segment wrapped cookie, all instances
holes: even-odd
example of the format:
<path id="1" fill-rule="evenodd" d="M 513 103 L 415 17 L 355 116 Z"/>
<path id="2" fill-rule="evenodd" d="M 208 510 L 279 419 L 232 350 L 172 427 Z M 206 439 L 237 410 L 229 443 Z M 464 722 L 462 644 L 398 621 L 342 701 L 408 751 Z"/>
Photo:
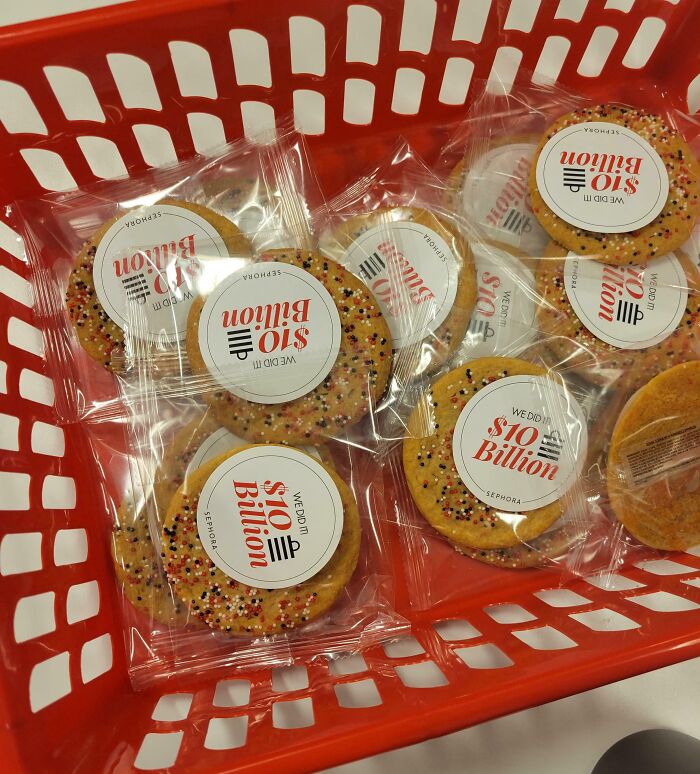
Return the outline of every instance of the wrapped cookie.
<path id="1" fill-rule="evenodd" d="M 563 513 L 562 497 L 576 481 L 584 459 L 587 442 L 587 422 L 580 407 L 553 375 L 536 365 L 514 358 L 484 358 L 473 360 L 437 379 L 415 410 L 408 425 L 416 432 L 403 443 L 403 465 L 411 495 L 421 513 L 439 532 L 458 545 L 474 548 L 505 548 L 531 540 L 549 528 Z M 429 435 L 422 434 L 424 425 L 432 427 Z"/>
<path id="2" fill-rule="evenodd" d="M 403 631 L 405 623 L 394 611 L 393 588 L 383 525 L 374 521 L 374 510 L 384 499 L 382 482 L 375 477 L 370 458 L 347 445 L 293 447 L 287 444 L 250 444 L 220 424 L 213 410 L 190 398 L 171 399 L 161 395 L 140 417 L 135 414 L 129 432 L 137 465 L 133 466 L 134 488 L 147 493 L 135 511 L 129 499 L 122 504 L 114 533 L 117 578 L 126 605 L 131 611 L 128 638 L 136 633 L 145 647 L 129 650 L 131 679 L 140 687 L 175 674 L 180 675 L 227 667 L 289 664 L 292 652 L 313 656 L 329 650 L 347 652 Z"/>
<path id="3" fill-rule="evenodd" d="M 537 292 L 541 300 L 537 313 L 538 326 L 545 339 L 549 362 L 575 370 L 589 382 L 602 386 L 613 383 L 616 389 L 625 392 L 633 391 L 653 377 L 676 364 L 700 358 L 700 290 L 697 266 L 679 249 L 647 264 L 612 265 L 575 254 L 551 242 L 536 271 Z"/>
<path id="4" fill-rule="evenodd" d="M 159 344 L 166 353 L 171 339 L 176 340 L 182 335 L 180 319 L 174 320 L 168 309 L 177 307 L 178 318 L 184 317 L 191 300 L 200 255 L 223 257 L 250 255 L 251 247 L 239 229 L 228 219 L 203 206 L 172 198 L 165 198 L 150 206 L 112 218 L 85 243 L 69 275 L 66 293 L 66 308 L 79 343 L 88 355 L 110 371 L 123 372 L 128 368 L 126 331 L 128 327 L 128 304 L 149 304 L 153 322 L 146 336 L 149 343 Z M 130 250 L 135 240 L 150 247 L 141 251 Z M 160 353 L 156 347 L 152 357 L 159 357 Z"/>
<path id="5" fill-rule="evenodd" d="M 657 375 L 633 395 L 623 409 L 613 431 L 608 457 L 607 476 L 609 501 L 614 515 L 630 534 L 643 545 L 662 550 L 675 551 L 688 550 L 700 545 L 700 361 L 680 363 Z"/>
<path id="6" fill-rule="evenodd" d="M 476 300 L 476 276 L 470 246 L 444 206 L 444 185 L 433 175 L 405 142 L 400 142 L 390 157 L 328 203 L 324 211 L 316 213 L 320 250 L 363 280 L 375 295 L 390 327 L 395 353 L 395 394 L 413 379 L 434 372 L 453 354 L 463 340 Z"/>
<path id="7" fill-rule="evenodd" d="M 533 210 L 541 225 L 553 239 L 574 253 L 614 265 L 655 263 L 688 241 L 700 211 L 700 166 L 691 149 L 674 123 L 673 114 L 657 115 L 641 107 L 619 104 L 602 104 L 582 107 L 562 115 L 547 128 L 538 146 L 529 182 Z"/>
<path id="8" fill-rule="evenodd" d="M 550 238 L 534 214 L 529 182 L 536 151 L 542 134 L 555 115 L 575 103 L 573 96 L 556 87 L 532 83 L 526 91 L 515 89 L 506 93 L 499 89 L 488 89 L 472 106 L 466 119 L 452 131 L 447 141 L 440 151 L 435 167 L 436 173 L 446 180 L 445 203 L 470 234 L 476 232 L 478 240 L 498 243 L 517 254 L 532 257 L 541 255 Z"/>
<path id="9" fill-rule="evenodd" d="M 408 423 L 413 435 L 403 441 L 400 459 L 389 458 L 389 470 L 395 483 L 406 567 L 409 574 L 414 604 L 422 610 L 467 594 L 499 584 L 497 570 L 545 567 L 562 579 L 585 571 L 587 540 L 604 515 L 600 507 L 602 493 L 599 466 L 601 432 L 610 424 L 597 395 L 583 384 L 569 381 L 535 363 L 516 358 L 488 357 L 471 360 L 435 379 L 415 408 Z"/>
<path id="10" fill-rule="evenodd" d="M 187 404 L 179 418 L 162 417 L 164 422 L 178 428 L 176 432 L 168 432 L 168 445 L 160 448 L 156 439 L 164 432 L 160 428 L 150 436 L 141 438 L 141 458 L 148 449 L 148 457 L 154 453 L 159 459 L 152 476 L 143 470 L 148 461 L 142 458 L 133 461 L 130 492 L 124 497 L 117 511 L 113 532 L 112 551 L 118 583 L 121 587 L 124 599 L 143 615 L 150 617 L 152 625 L 184 626 L 196 622 L 196 616 L 191 615 L 188 607 L 174 593 L 168 583 L 162 564 L 162 522 L 176 492 L 190 475 L 216 457 L 245 445 L 245 441 L 219 425 L 211 411 L 202 406 Z M 322 458 L 320 449 L 308 447 L 304 450 L 321 461 L 328 458 L 327 454 Z M 142 482 L 152 477 L 152 484 L 148 496 L 144 492 Z"/>
<path id="11" fill-rule="evenodd" d="M 140 391 L 167 396 L 185 396 L 207 403 L 220 425 L 250 443 L 281 443 L 317 446 L 357 428 L 365 446 L 377 444 L 371 416 L 387 391 L 392 369 L 392 336 L 378 300 L 361 280 L 331 259 L 314 250 L 291 248 L 266 251 L 250 259 L 203 260 L 197 283 L 198 296 L 189 309 L 183 346 L 174 353 L 182 367 L 172 369 L 173 376 L 158 376 L 159 363 L 146 349 L 135 358 L 138 380 L 124 385 L 130 401 Z M 148 307 L 132 305 L 131 331 L 137 332 L 149 327 Z"/>
<path id="12" fill-rule="evenodd" d="M 167 374 L 189 366 L 175 355 L 185 340 L 187 314 L 197 294 L 202 259 L 222 261 L 251 257 L 257 232 L 272 236 L 293 233 L 307 246 L 311 244 L 306 193 L 314 203 L 320 196 L 299 135 L 283 128 L 273 141 L 257 145 L 243 139 L 208 157 L 198 157 L 121 180 L 102 181 L 79 191 L 55 194 L 14 205 L 17 227 L 25 239 L 39 315 L 47 335 L 47 355 L 57 380 L 56 408 L 64 421 L 90 416 L 94 420 L 121 412 L 114 374 L 127 377 L 133 369 L 134 345 L 129 330 L 130 307 L 137 305 L 148 311 L 148 325 L 140 330 L 136 348 L 158 362 L 154 373 Z M 245 196 L 236 195 L 239 188 L 245 189 Z M 257 213 L 251 224 L 251 210 Z"/>

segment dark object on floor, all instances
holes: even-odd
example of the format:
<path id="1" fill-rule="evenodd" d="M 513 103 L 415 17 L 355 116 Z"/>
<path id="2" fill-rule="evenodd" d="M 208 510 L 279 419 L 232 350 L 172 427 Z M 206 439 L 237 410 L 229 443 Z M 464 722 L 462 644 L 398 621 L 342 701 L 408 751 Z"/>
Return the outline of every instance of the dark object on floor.
<path id="1" fill-rule="evenodd" d="M 620 740 L 604 754 L 593 769 L 592 774 L 700 774 L 700 740 L 686 734 L 677 731 L 661 729 L 654 729 L 634 733 Z"/>

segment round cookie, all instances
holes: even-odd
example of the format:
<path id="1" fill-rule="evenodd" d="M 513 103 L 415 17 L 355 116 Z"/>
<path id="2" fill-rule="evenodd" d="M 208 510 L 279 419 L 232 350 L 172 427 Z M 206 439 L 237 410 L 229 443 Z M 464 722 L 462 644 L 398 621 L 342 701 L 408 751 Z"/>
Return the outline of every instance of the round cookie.
<path id="1" fill-rule="evenodd" d="M 527 569 L 541 566 L 556 558 L 561 556 L 582 540 L 585 535 L 584 530 L 574 530 L 571 525 L 555 526 L 544 533 L 536 537 L 528 543 L 523 543 L 507 548 L 483 549 L 475 549 L 468 546 L 463 546 L 453 543 L 455 550 L 466 557 L 491 565 L 507 569 Z"/>
<path id="2" fill-rule="evenodd" d="M 145 504 L 135 509 L 131 498 L 125 498 L 119 509 L 113 537 L 112 552 L 117 575 L 126 596 L 133 606 L 148 613 L 156 620 L 164 624 L 183 625 L 189 621 L 186 608 L 180 600 L 174 597 L 167 583 L 153 544 L 149 529 Z M 155 474 L 153 493 L 157 513 L 160 519 L 164 517 L 173 496 L 184 481 L 187 470 L 202 443 L 220 428 L 211 411 L 204 410 L 180 429 L 168 446 Z M 320 447 L 317 452 L 326 466 L 332 466 L 326 447 Z"/>
<path id="3" fill-rule="evenodd" d="M 537 319 L 540 332 L 548 337 L 546 345 L 557 362 L 576 369 L 589 382 L 596 384 L 608 384 L 611 380 L 611 371 L 620 371 L 618 385 L 634 389 L 662 371 L 678 363 L 700 357 L 700 295 L 697 291 L 697 272 L 684 255 L 677 251 L 688 278 L 689 291 L 685 311 L 674 331 L 661 342 L 642 349 L 621 349 L 599 338 L 589 331 L 577 315 L 567 295 L 564 277 L 565 258 L 569 251 L 551 241 L 538 267 L 536 278 L 536 290 L 543 303 L 538 308 Z"/>
<path id="4" fill-rule="evenodd" d="M 439 378 L 416 406 L 409 419 L 408 428 L 410 436 L 403 441 L 403 467 L 409 490 L 421 514 L 437 531 L 454 543 L 480 549 L 506 548 L 530 541 L 548 529 L 563 514 L 560 500 L 545 506 L 519 514 L 517 532 L 512 525 L 513 519 L 503 518 L 497 509 L 485 504 L 469 491 L 461 479 L 454 462 L 452 448 L 454 430 L 460 413 L 471 397 L 484 387 L 501 378 L 518 375 L 547 376 L 546 370 L 525 361 L 513 358 L 481 358 L 467 363 Z M 426 437 L 424 431 L 428 425 L 433 429 Z"/>
<path id="5" fill-rule="evenodd" d="M 175 493 L 184 481 L 187 469 L 202 443 L 213 433 L 219 429 L 220 425 L 213 416 L 211 410 L 204 410 L 194 419 L 189 422 L 177 432 L 171 443 L 167 447 L 154 477 L 153 491 L 159 517 L 163 518 Z"/>
<path id="6" fill-rule="evenodd" d="M 607 479 L 609 501 L 616 517 L 632 535 L 646 545 L 663 550 L 684 550 L 700 544 L 700 469 L 697 464 L 700 445 L 700 361 L 677 365 L 655 377 L 629 400 L 621 415 L 613 432 L 608 458 Z"/>
<path id="7" fill-rule="evenodd" d="M 411 222 L 431 230 L 444 240 L 459 263 L 455 297 L 452 306 L 443 322 L 420 342 L 397 349 L 397 358 L 402 352 L 411 362 L 405 367 L 422 372 L 431 372 L 440 367 L 461 343 L 470 319 L 476 299 L 476 278 L 473 259 L 469 245 L 456 228 L 452 227 L 442 218 L 424 209 L 409 207 L 381 208 L 348 218 L 330 234 L 321 240 L 321 251 L 342 262 L 347 249 L 363 234 L 376 227 L 386 227 L 393 222 Z"/>
<path id="8" fill-rule="evenodd" d="M 518 250 L 529 256 L 539 256 L 549 239 L 532 212 L 528 182 L 534 154 L 540 139 L 537 134 L 522 134 L 503 137 L 479 138 L 484 146 L 474 159 L 474 149 L 453 168 L 446 182 L 445 203 L 450 210 L 464 214 L 470 224 L 475 224 L 485 230 L 487 239 L 503 243 L 506 250 Z M 474 177 L 473 186 L 479 190 L 479 195 L 468 200 L 465 185 L 470 178 Z M 504 162 L 510 153 L 518 157 L 510 166 Z"/>
<path id="9" fill-rule="evenodd" d="M 89 239 L 85 242 L 77 258 L 69 277 L 66 293 L 66 305 L 70 319 L 80 343 L 89 356 L 110 370 L 118 372 L 124 368 L 124 354 L 125 340 L 123 330 L 109 316 L 97 297 L 93 277 L 94 261 L 100 241 L 116 221 L 125 216 L 121 213 L 107 222 Z M 194 213 L 210 223 L 220 235 L 232 255 L 250 254 L 250 245 L 237 227 L 226 218 L 201 205 L 165 198 L 157 204 L 184 208 Z"/>
<path id="10" fill-rule="evenodd" d="M 210 560 L 198 535 L 196 514 L 200 494 L 208 478 L 224 460 L 250 447 L 246 446 L 218 457 L 192 473 L 178 490 L 172 501 L 164 522 L 164 561 L 170 582 L 181 598 L 200 619 L 214 629 L 247 636 L 263 636 L 290 630 L 308 623 L 322 615 L 330 608 L 352 577 L 359 557 L 361 530 L 358 510 L 351 491 L 334 470 L 324 466 L 340 493 L 344 513 L 343 528 L 339 543 L 331 559 L 316 575 L 293 587 L 268 590 L 250 587 L 229 577 Z"/>
<path id="11" fill-rule="evenodd" d="M 127 600 L 137 609 L 147 614 L 154 620 L 160 623 L 170 625 L 186 625 L 189 617 L 187 606 L 173 595 L 160 565 L 156 549 L 153 544 L 144 507 L 136 507 L 128 497 L 120 506 L 112 537 L 112 554 L 117 578 Z"/>
<path id="12" fill-rule="evenodd" d="M 700 168 L 690 148 L 677 131 L 668 125 L 662 117 L 649 113 L 644 110 L 604 104 L 580 109 L 564 115 L 547 129 L 538 146 L 529 181 L 534 213 L 543 227 L 553 239 L 572 251 L 612 265 L 644 263 L 673 251 L 682 245 L 690 236 L 700 209 Z M 667 170 L 669 179 L 669 193 L 665 206 L 655 219 L 640 229 L 623 233 L 606 233 L 584 230 L 567 223 L 549 208 L 538 191 L 536 183 L 537 160 L 546 143 L 558 132 L 570 126 L 585 122 L 607 122 L 621 125 L 635 132 L 650 144 L 660 156 Z"/>
<path id="13" fill-rule="evenodd" d="M 307 272 L 317 279 L 331 295 L 337 307 L 341 325 L 340 350 L 334 365 L 324 380 L 308 393 L 291 401 L 272 405 L 252 402 L 236 396 L 223 388 L 206 390 L 204 397 L 211 407 L 219 424 L 248 441 L 257 443 L 280 442 L 296 446 L 317 445 L 359 421 L 384 395 L 390 378 L 392 359 L 391 333 L 374 297 L 363 283 L 335 262 L 317 253 L 292 249 L 267 251 L 260 259 L 291 264 Z M 199 322 L 205 301 L 201 298 L 194 301 L 188 317 L 187 350 L 192 373 L 211 377 L 201 353 L 198 340 Z"/>

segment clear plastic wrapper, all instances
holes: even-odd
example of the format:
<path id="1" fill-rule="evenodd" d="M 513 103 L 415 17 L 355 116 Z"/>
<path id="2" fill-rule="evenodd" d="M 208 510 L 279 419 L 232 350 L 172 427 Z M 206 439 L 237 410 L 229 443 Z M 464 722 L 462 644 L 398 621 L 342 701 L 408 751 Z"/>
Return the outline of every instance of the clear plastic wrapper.
<path id="1" fill-rule="evenodd" d="M 130 675 L 137 688 L 168 677 L 239 666 L 285 665 L 298 657 L 309 658 L 328 652 L 354 652 L 406 630 L 406 622 L 395 613 L 390 555 L 383 528 L 371 515 L 384 501 L 382 482 L 375 477 L 370 457 L 347 444 L 332 442 L 324 446 L 295 448 L 281 445 L 251 445 L 221 426 L 209 407 L 193 398 L 150 397 L 132 402 L 132 492 L 119 506 L 113 541 L 117 575 L 125 602 Z M 137 404 L 145 411 L 139 418 Z"/>
<path id="2" fill-rule="evenodd" d="M 484 295 L 484 270 L 517 276 L 521 300 L 512 319 L 530 319 L 530 335 L 512 336 L 482 317 L 479 347 L 463 346 L 445 366 L 414 410 L 400 456 L 395 448 L 386 456 L 388 473 L 396 492 L 395 514 L 402 527 L 413 603 L 422 608 L 449 604 L 469 593 L 493 593 L 494 585 L 508 584 L 508 576 L 492 567 L 519 569 L 539 567 L 563 582 L 572 575 L 607 574 L 645 550 L 642 545 L 688 549 L 689 542 L 641 539 L 636 519 L 669 524 L 667 517 L 639 494 L 661 487 L 657 500 L 669 506 L 675 488 L 669 477 L 646 488 L 629 486 L 630 466 L 621 465 L 619 448 L 635 441 L 619 437 L 631 408 L 620 413 L 635 389 L 641 392 L 677 369 L 694 369 L 699 355 L 698 253 L 691 229 L 697 213 L 698 185 L 695 157 L 678 130 L 683 117 L 673 113 L 657 116 L 635 106 L 592 105 L 555 87 L 532 85 L 520 91 L 486 93 L 442 153 L 436 170 L 448 180 L 446 198 L 476 257 L 479 292 L 472 328 L 480 308 L 501 308 L 503 291 Z M 510 438 L 508 448 L 499 446 L 503 431 L 495 420 L 483 428 L 468 425 L 469 406 L 509 377 L 492 371 L 505 355 L 539 365 L 548 378 L 563 379 L 566 396 L 560 404 L 539 395 L 543 410 L 530 409 L 529 414 L 550 417 L 559 441 L 578 426 L 586 425 L 589 439 L 573 450 L 578 473 L 557 489 L 557 518 L 545 527 L 537 526 L 537 507 L 516 515 L 488 497 L 508 486 L 509 476 L 531 472 L 524 438 Z M 685 503 L 697 482 L 697 471 L 688 460 L 693 455 L 694 423 L 659 443 L 679 455 L 683 471 L 678 489 Z M 479 492 L 478 467 L 482 463 L 507 469 Z M 524 476 L 513 497 L 522 496 L 531 480 Z M 553 429 L 543 427 L 544 436 L 551 454 Z M 454 558 L 452 548 L 481 564 Z M 454 582 L 461 572 L 471 592 Z M 507 286 L 499 276 L 492 290 Z M 640 434 L 655 435 L 651 424 Z M 513 422 L 506 409 L 500 419 Z"/>
<path id="3" fill-rule="evenodd" d="M 391 329 L 394 345 L 394 369 L 386 398 L 376 415 L 377 434 L 385 441 L 405 436 L 405 407 L 410 406 L 421 383 L 442 366 L 456 351 L 464 339 L 475 306 L 477 291 L 476 271 L 469 243 L 445 206 L 445 187 L 405 141 L 399 141 L 386 160 L 328 203 L 324 210 L 315 214 L 321 251 L 346 267 L 365 282 L 375 295 Z"/>
<path id="4" fill-rule="evenodd" d="M 497 83 L 489 83 L 484 95 L 473 105 L 466 120 L 455 131 L 437 160 L 436 172 L 447 180 L 447 199 L 452 209 L 486 240 L 503 243 L 533 257 L 542 256 L 551 240 L 582 256 L 591 256 L 612 265 L 645 264 L 682 247 L 690 236 L 700 209 L 700 166 L 683 133 L 691 119 L 663 102 L 663 94 L 652 100 L 661 110 L 649 109 L 649 99 L 627 88 L 624 101 L 599 104 L 558 86 L 534 82 L 511 90 Z"/>
<path id="5" fill-rule="evenodd" d="M 435 166 L 436 173 L 446 180 L 446 201 L 457 217 L 464 220 L 482 239 L 531 257 L 541 256 L 551 238 L 538 222 L 533 209 L 529 181 L 536 149 L 546 128 L 560 115 L 581 105 L 582 99 L 555 86 L 531 84 L 527 89 L 504 90 L 499 84 L 493 84 L 470 109 L 467 119 L 457 127 L 441 152 Z"/>
<path id="6" fill-rule="evenodd" d="M 679 249 L 645 265 L 612 266 L 574 254 L 553 243 L 538 264 L 536 272 L 536 287 L 542 301 L 537 313 L 537 323 L 541 332 L 546 336 L 545 357 L 549 363 L 573 369 L 585 380 L 594 384 L 608 381 L 613 376 L 617 391 L 624 397 L 672 365 L 700 358 L 700 291 L 698 270 L 689 256 Z"/>
<path id="7" fill-rule="evenodd" d="M 131 301 L 149 305 L 154 315 L 174 324 L 169 337 L 146 334 L 153 356 L 164 355 L 183 333 L 180 323 L 192 301 L 199 255 L 250 255 L 253 250 L 273 246 L 260 240 L 275 237 L 285 244 L 287 233 L 300 233 L 300 224 L 308 222 L 307 208 L 319 206 L 320 193 L 300 135 L 283 126 L 275 136 L 260 136 L 260 143 L 241 140 L 206 157 L 199 157 L 124 180 L 104 181 L 82 190 L 54 194 L 13 205 L 13 223 L 24 237 L 36 296 L 36 308 L 48 340 L 47 355 L 57 382 L 56 408 L 63 421 L 104 418 L 120 412 L 115 374 L 127 374 L 131 366 L 127 308 Z M 134 244 L 148 251 L 151 260 L 146 264 L 142 255 L 128 252 Z"/>
<path id="8" fill-rule="evenodd" d="M 618 415 L 612 434 L 607 463 L 608 506 L 611 516 L 619 526 L 618 543 L 612 546 L 611 569 L 615 569 L 643 546 L 663 551 L 697 551 L 700 544 L 700 361 L 696 360 L 675 365 L 654 376 L 631 396 Z"/>
<path id="9" fill-rule="evenodd" d="M 391 333 L 377 301 L 364 282 L 318 251 L 294 247 L 267 250 L 254 256 L 199 256 L 194 300 L 183 323 L 185 335 L 171 346 L 166 357 L 152 358 L 150 346 L 144 346 L 147 331 L 157 336 L 161 320 L 155 322 L 148 304 L 130 304 L 130 328 L 133 336 L 134 374 L 125 380 L 125 387 L 157 396 L 195 398 L 208 404 L 221 424 L 250 443 L 272 442 L 314 446 L 349 433 L 365 448 L 376 448 L 377 437 L 372 424 L 375 409 L 386 392 L 392 369 Z M 175 323 L 170 319 L 162 330 L 164 338 Z M 146 250 L 140 252 L 146 262 L 150 259 Z M 180 312 L 170 309 L 171 319 Z"/>
<path id="10" fill-rule="evenodd" d="M 395 516 L 401 526 L 412 604 L 421 609 L 447 604 L 466 595 L 492 592 L 495 586 L 509 582 L 501 571 L 537 568 L 557 574 L 558 582 L 589 571 L 595 563 L 589 552 L 591 537 L 606 521 L 603 509 L 603 440 L 611 430 L 610 392 L 546 368 L 535 345 L 517 358 L 497 356 L 470 360 L 441 375 L 419 401 L 408 423 L 414 434 L 386 456 L 387 471 L 395 492 Z"/>
<path id="11" fill-rule="evenodd" d="M 176 602 L 165 634 L 155 630 L 159 605 L 148 604 L 154 636 L 149 650 L 166 654 L 133 668 L 135 682 L 153 680 L 167 672 L 213 669 L 232 664 L 287 663 L 294 655 L 312 656 L 328 652 L 349 652 L 395 635 L 405 624 L 394 612 L 390 555 L 376 511 L 383 507 L 383 480 L 375 478 L 373 412 L 386 390 L 392 363 L 391 334 L 375 298 L 364 283 L 328 257 L 306 247 L 310 233 L 308 222 L 267 238 L 261 226 L 256 233 L 260 244 L 286 238 L 292 246 L 224 257 L 200 251 L 194 282 L 195 296 L 184 321 L 185 336 L 156 358 L 143 332 L 168 338 L 173 322 L 154 317 L 148 304 L 130 303 L 129 331 L 133 345 L 133 372 L 121 379 L 123 397 L 129 409 L 139 488 L 147 492 L 144 513 L 153 543 L 161 543 L 163 581 Z M 149 250 L 133 246 L 129 252 L 151 262 Z M 185 627 L 177 607 L 184 607 L 189 617 Z"/>

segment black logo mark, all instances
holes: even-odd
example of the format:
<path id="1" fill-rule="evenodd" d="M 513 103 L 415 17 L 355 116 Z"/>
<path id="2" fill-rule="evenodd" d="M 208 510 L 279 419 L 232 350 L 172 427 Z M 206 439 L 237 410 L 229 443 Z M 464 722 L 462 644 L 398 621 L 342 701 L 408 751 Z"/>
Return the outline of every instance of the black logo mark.
<path id="1" fill-rule="evenodd" d="M 573 167 L 563 167 L 563 185 L 569 188 L 572 193 L 577 193 L 581 190 L 586 187 L 586 173 L 585 169 Z"/>
<path id="2" fill-rule="evenodd" d="M 482 337 L 484 342 L 496 334 L 494 330 L 488 321 L 475 318 L 473 318 L 470 323 L 469 328 L 469 334 L 477 338 Z"/>
<path id="3" fill-rule="evenodd" d="M 366 281 L 370 281 L 380 273 L 384 269 L 386 265 L 378 253 L 375 252 L 359 265 L 359 273 Z"/>
<path id="4" fill-rule="evenodd" d="M 622 322 L 636 326 L 636 324 L 644 318 L 644 314 L 637 303 L 620 299 L 618 300 L 616 317 L 617 321 Z"/>
<path id="5" fill-rule="evenodd" d="M 564 445 L 564 441 L 560 433 L 556 430 L 553 430 L 549 433 L 544 435 L 540 443 L 537 456 L 543 458 L 558 462 Z"/>
<path id="6" fill-rule="evenodd" d="M 268 549 L 269 555 L 272 562 L 286 560 L 294 558 L 296 553 L 300 547 L 299 542 L 292 540 L 291 535 L 281 537 L 276 537 L 271 539 L 267 539 Z"/>
<path id="7" fill-rule="evenodd" d="M 126 295 L 128 301 L 134 301 L 140 304 L 144 304 L 147 298 L 150 294 L 145 274 L 141 273 L 130 277 L 123 278 L 122 282 Z"/>
<path id="8" fill-rule="evenodd" d="M 245 328 L 243 329 L 235 329 L 227 331 L 229 354 L 236 356 L 238 360 L 245 360 L 253 350 L 251 328 Z"/>
<path id="9" fill-rule="evenodd" d="M 531 218 L 514 207 L 508 210 L 502 224 L 502 227 L 514 234 L 519 236 L 523 233 L 529 233 L 532 229 Z"/>

